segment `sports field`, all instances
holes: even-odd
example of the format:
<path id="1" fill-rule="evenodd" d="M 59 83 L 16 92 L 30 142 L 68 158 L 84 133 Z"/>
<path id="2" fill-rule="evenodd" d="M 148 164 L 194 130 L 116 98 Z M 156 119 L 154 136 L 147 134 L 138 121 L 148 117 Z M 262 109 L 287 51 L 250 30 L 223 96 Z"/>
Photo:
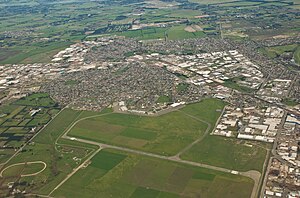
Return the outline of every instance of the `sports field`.
<path id="1" fill-rule="evenodd" d="M 99 117 L 88 119 L 81 121 L 74 126 L 69 133 L 70 136 L 111 144 L 147 151 L 164 155 L 174 155 L 191 143 L 202 136 L 209 125 L 198 118 L 200 117 L 193 117 L 186 115 L 189 113 L 193 114 L 195 111 L 201 114 L 201 117 L 214 124 L 216 120 L 219 116 L 224 105 L 224 102 L 214 99 L 206 99 L 199 103 L 188 106 L 180 110 L 156 117 L 131 115 L 115 113 Z"/>
<path id="2" fill-rule="evenodd" d="M 85 168 L 80 170 L 55 192 L 52 195 L 56 197 L 80 197 L 84 198 L 101 196 L 106 197 L 138 198 L 142 197 L 157 198 L 198 197 L 213 197 L 231 198 L 250 197 L 253 184 L 251 180 L 247 178 L 230 174 L 227 174 L 206 169 L 187 166 L 173 162 L 145 157 L 125 153 L 121 153 L 113 150 L 103 150 L 92 158 L 90 165 Z"/>

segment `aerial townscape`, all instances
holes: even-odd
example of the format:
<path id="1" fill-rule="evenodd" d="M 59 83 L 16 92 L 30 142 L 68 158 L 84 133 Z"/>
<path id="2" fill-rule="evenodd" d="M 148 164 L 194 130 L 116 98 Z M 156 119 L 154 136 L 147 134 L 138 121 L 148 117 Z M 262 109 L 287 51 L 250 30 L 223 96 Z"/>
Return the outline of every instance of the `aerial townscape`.
<path id="1" fill-rule="evenodd" d="M 300 0 L 67 0 L 0 0 L 0 197 L 95 198 L 300 198 Z"/>

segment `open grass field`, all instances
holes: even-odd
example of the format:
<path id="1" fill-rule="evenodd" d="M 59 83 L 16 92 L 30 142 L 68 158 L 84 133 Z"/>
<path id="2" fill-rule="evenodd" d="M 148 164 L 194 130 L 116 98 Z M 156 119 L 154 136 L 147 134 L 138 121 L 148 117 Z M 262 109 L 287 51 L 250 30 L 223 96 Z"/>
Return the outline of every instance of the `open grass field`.
<path id="1" fill-rule="evenodd" d="M 80 122 L 70 131 L 69 135 L 86 139 L 112 144 L 158 153 L 168 155 L 174 155 L 191 142 L 203 134 L 207 126 L 199 121 L 193 120 L 187 117 L 183 114 L 179 112 L 172 112 L 172 113 L 158 117 L 142 117 L 134 115 L 117 114 L 117 113 L 112 114 L 101 117 L 85 120 Z"/>
<path id="2" fill-rule="evenodd" d="M 200 31 L 194 32 L 188 32 L 184 30 L 186 26 L 185 25 L 182 25 L 178 26 L 174 26 L 168 29 L 167 33 L 168 35 L 168 39 L 171 40 L 185 39 L 190 38 L 200 38 L 206 36 L 204 32 Z"/>
<path id="3" fill-rule="evenodd" d="M 186 91 L 189 86 L 189 84 L 185 83 L 181 83 L 177 85 L 176 88 L 179 92 L 183 92 Z"/>
<path id="4" fill-rule="evenodd" d="M 212 165 L 220 167 L 242 171 L 255 170 L 261 171 L 265 158 L 266 154 L 266 150 L 258 146 L 267 147 L 265 146 L 267 145 L 258 143 L 257 147 L 256 145 L 257 143 L 249 142 L 242 141 L 215 136 L 206 136 L 202 141 L 194 146 L 189 150 L 184 153 L 181 157 L 183 159 Z M 185 112 L 190 115 L 196 116 L 198 118 L 208 122 L 213 126 L 214 126 L 221 112 L 219 112 L 214 109 L 223 109 L 225 104 L 221 102 L 215 102 L 219 100 L 206 100 L 203 105 L 207 108 L 201 108 L 201 106 L 197 103 L 190 105 L 185 108 L 180 110 Z M 248 144 L 254 144 L 254 147 L 249 147 Z M 214 111 L 216 113 L 210 113 Z"/>
<path id="5" fill-rule="evenodd" d="M 249 87 L 243 86 L 239 84 L 234 80 L 236 79 L 230 79 L 228 80 L 227 80 L 222 84 L 226 87 L 237 90 L 241 92 L 250 93 L 254 91 L 255 90 Z"/>
<path id="6" fill-rule="evenodd" d="M 44 171 L 35 176 L 25 177 L 19 177 L 23 171 L 19 168 L 4 174 L 11 174 L 3 178 L 2 186 L 13 181 L 24 182 L 21 184 L 30 184 L 27 192 L 46 194 L 52 191 L 66 176 L 95 150 L 94 146 L 64 139 L 58 140 L 59 144 L 55 150 L 55 142 L 68 128 L 75 121 L 88 116 L 100 115 L 104 113 L 111 113 L 79 122 L 71 132 L 79 126 L 90 129 L 78 128 L 88 134 L 90 139 L 102 141 L 106 139 L 108 143 L 125 145 L 129 142 L 148 142 L 144 144 L 134 144 L 137 149 L 150 151 L 165 154 L 174 154 L 189 143 L 185 140 L 193 141 L 193 133 L 198 134 L 194 137 L 199 138 L 208 125 L 193 119 L 189 116 L 194 116 L 198 119 L 214 124 L 218 118 L 225 104 L 221 101 L 216 99 L 206 99 L 199 103 L 191 104 L 180 110 L 158 117 L 145 117 L 112 113 L 110 108 L 101 112 L 77 111 L 69 109 L 64 110 L 35 138 L 33 143 L 25 147 L 23 151 L 6 166 L 27 161 L 43 161 L 48 165 Z M 254 183 L 249 178 L 223 173 L 201 168 L 197 168 L 168 161 L 110 150 L 104 150 L 94 156 L 88 167 L 81 169 L 52 195 L 56 197 L 94 197 L 100 194 L 106 197 L 139 197 L 145 194 L 151 197 L 204 197 L 249 197 Z M 257 165 L 253 162 L 259 158 L 245 162 L 245 157 L 254 152 L 260 156 L 259 152 L 247 150 L 246 146 L 232 148 L 236 143 L 225 144 L 227 140 L 210 141 L 201 142 L 202 147 L 186 152 L 193 154 L 197 162 L 199 154 L 208 158 L 207 164 L 225 167 L 236 157 L 234 168 L 241 166 L 252 169 L 260 165 L 260 160 Z M 188 136 L 182 139 L 175 139 L 176 135 Z M 35 167 L 33 171 L 28 169 L 27 173 L 38 171 L 39 167 Z M 237 150 L 237 154 L 233 154 L 233 150 Z M 5 195 L 1 190 L 0 195 Z M 208 151 L 212 155 L 207 155 Z M 157 130 L 162 127 L 161 131 Z M 100 134 L 96 133 L 100 130 Z"/>
<path id="7" fill-rule="evenodd" d="M 169 40 L 174 40 L 192 38 L 198 38 L 206 36 L 204 35 L 206 34 L 201 31 L 193 32 L 188 32 L 184 30 L 186 26 L 184 25 L 179 25 L 175 26 L 163 28 L 159 27 L 151 27 L 147 29 L 126 31 L 121 33 L 111 33 L 117 35 L 124 36 L 130 38 L 135 38 L 140 40 L 159 39 L 165 39 L 165 37 Z"/>
<path id="8" fill-rule="evenodd" d="M 267 153 L 266 149 L 261 148 L 271 146 L 261 143 L 251 142 L 247 141 L 243 141 L 235 139 L 221 137 L 215 136 L 207 136 L 204 140 L 194 146 L 180 157 L 183 159 L 203 163 L 234 170 L 243 171 L 256 170 L 261 172 L 263 167 L 264 161 Z M 248 145 L 254 145 L 251 147 Z"/>
<path id="9" fill-rule="evenodd" d="M 165 35 L 168 35 L 167 39 L 171 40 L 175 39 L 196 38 L 207 36 L 219 36 L 216 26 L 220 23 L 219 19 L 207 20 L 195 18 L 195 16 L 201 16 L 206 14 L 211 15 L 218 13 L 223 13 L 220 17 L 221 20 L 231 21 L 235 24 L 240 23 L 244 24 L 242 20 L 236 20 L 233 16 L 237 14 L 251 14 L 252 9 L 258 8 L 258 13 L 265 16 L 258 19 L 269 25 L 274 24 L 280 25 L 279 32 L 274 35 L 284 32 L 288 34 L 295 31 L 291 31 L 291 22 L 294 23 L 295 19 L 292 15 L 288 24 L 285 17 L 275 17 L 278 11 L 281 7 L 292 8 L 299 8 L 299 0 L 284 0 L 280 1 L 274 0 L 255 1 L 247 0 L 195 0 L 187 1 L 185 6 L 175 6 L 181 4 L 174 1 L 170 2 L 154 1 L 143 1 L 139 2 L 122 0 L 115 2 L 104 0 L 100 2 L 79 0 L 69 1 L 59 1 L 55 0 L 50 2 L 46 1 L 38 2 L 31 0 L 25 2 L 8 1 L 10 2 L 0 2 L 0 7 L 6 7 L 1 12 L 1 25 L 0 29 L 1 37 L 0 64 L 50 62 L 54 54 L 73 43 L 83 40 L 93 31 L 106 27 L 110 24 L 117 24 L 122 26 L 130 24 L 133 20 L 138 19 L 141 24 L 149 24 L 166 23 L 171 22 L 167 27 L 159 28 L 150 28 L 147 30 L 128 31 L 128 28 L 123 29 L 110 32 L 103 32 L 102 36 L 108 34 L 117 34 L 132 38 L 136 38 L 141 40 L 152 39 L 164 39 Z M 210 26 L 214 27 L 212 32 L 208 31 L 186 32 L 184 29 L 190 22 L 203 26 Z M 269 13 L 264 11 L 264 7 L 277 6 L 275 13 Z M 190 20 L 185 25 L 171 23 L 176 21 L 185 19 Z M 226 35 L 232 38 L 241 38 L 245 35 L 237 33 L 234 35 Z M 261 36 L 257 36 L 249 34 L 249 38 L 258 38 Z M 283 15 L 289 14 L 290 10 L 282 11 Z M 271 36 L 264 32 L 262 36 L 265 38 Z M 251 19 L 249 25 L 257 23 Z M 196 7 L 193 2 L 198 3 L 200 7 Z M 140 13 L 136 13 L 137 10 L 144 10 Z M 266 21 L 267 18 L 271 18 L 270 22 Z M 212 8 L 204 6 L 210 4 Z M 229 32 L 235 32 L 233 28 Z M 236 7 L 241 8 L 236 11 Z M 272 32 L 277 31 L 273 28 Z"/>
<path id="10" fill-rule="evenodd" d="M 300 47 L 298 44 L 298 46 L 294 52 L 294 56 L 295 64 L 296 62 L 299 66 L 300 64 Z"/>
<path id="11" fill-rule="evenodd" d="M 74 126 L 68 134 L 72 136 L 90 140 L 132 148 L 165 155 L 174 155 L 195 140 L 201 137 L 207 128 L 207 124 L 194 118 L 188 117 L 185 113 L 189 113 L 193 109 L 199 113 L 213 124 L 217 120 L 224 103 L 215 99 L 206 99 L 199 103 L 188 106 L 181 110 L 185 112 L 177 111 L 156 117 L 142 116 L 115 113 L 99 117 L 93 118 L 81 121 Z"/>
<path id="12" fill-rule="evenodd" d="M 211 130 L 212 130 L 223 109 L 225 105 L 225 102 L 222 101 L 217 99 L 211 98 L 212 99 L 207 99 L 203 100 L 199 103 L 196 103 L 188 105 L 184 108 L 179 110 L 189 115 L 195 116 L 197 118 L 205 121 L 211 124 L 212 126 Z"/>
<path id="13" fill-rule="evenodd" d="M 299 104 L 298 102 L 294 100 L 289 98 L 286 98 L 282 100 L 282 103 L 288 106 L 295 106 Z"/>
<path id="14" fill-rule="evenodd" d="M 80 197 L 85 198 L 101 196 L 102 197 L 109 197 L 138 198 L 142 197 L 157 198 L 201 197 L 218 198 L 216 197 L 230 198 L 250 197 L 253 183 L 250 179 L 235 175 L 218 172 L 206 169 L 183 165 L 172 162 L 124 153 L 122 153 L 112 150 L 103 150 L 93 157 L 89 166 L 80 170 L 68 180 L 68 181 L 51 195 L 62 198 L 75 197 Z"/>
<path id="15" fill-rule="evenodd" d="M 52 107 L 57 105 L 57 103 L 52 100 L 49 96 L 49 94 L 45 93 L 35 93 L 20 99 L 13 103 L 16 105 L 31 106 L 37 106 Z"/>
<path id="16" fill-rule="evenodd" d="M 0 58 L 0 63 L 2 64 L 6 64 L 27 63 L 38 63 L 51 62 L 52 59 L 55 54 L 72 44 L 72 42 L 62 42 L 60 43 L 55 43 L 47 45 L 41 46 L 32 46 L 25 48 L 27 47 L 16 47 L 16 49 L 21 49 L 22 51 L 23 52 L 19 52 L 16 50 L 14 51 L 10 50 L 11 52 L 4 57 L 4 54 L 2 60 Z"/>
<path id="17" fill-rule="evenodd" d="M 0 62 L 10 57 L 11 56 L 13 56 L 19 53 L 19 51 L 5 48 L 0 48 Z"/>
<path id="18" fill-rule="evenodd" d="M 259 49 L 260 52 L 271 58 L 274 58 L 279 56 L 285 53 L 290 52 L 288 53 L 293 53 L 294 59 L 297 64 L 300 64 L 300 46 L 296 44 L 292 44 L 294 45 L 288 45 L 278 46 L 262 48 Z"/>
<path id="19" fill-rule="evenodd" d="M 168 103 L 172 102 L 172 100 L 169 96 L 163 95 L 159 97 L 156 102 L 159 103 Z"/>

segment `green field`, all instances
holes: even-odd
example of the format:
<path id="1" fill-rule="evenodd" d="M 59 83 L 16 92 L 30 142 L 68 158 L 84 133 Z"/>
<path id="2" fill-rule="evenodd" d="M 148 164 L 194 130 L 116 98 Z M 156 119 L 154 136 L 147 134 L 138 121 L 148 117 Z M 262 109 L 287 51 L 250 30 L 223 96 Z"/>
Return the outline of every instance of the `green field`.
<path id="1" fill-rule="evenodd" d="M 156 102 L 159 103 L 168 103 L 172 102 L 172 99 L 168 96 L 163 95 L 159 97 Z"/>
<path id="2" fill-rule="evenodd" d="M 298 46 L 294 52 L 294 59 L 297 64 L 300 65 L 300 47 L 298 44 Z"/>
<path id="3" fill-rule="evenodd" d="M 216 122 L 220 115 L 222 110 L 224 107 L 226 103 L 220 100 L 216 99 L 206 99 L 199 103 L 197 103 L 191 104 L 180 110 L 181 111 L 189 115 L 194 116 L 197 118 L 209 123 L 212 125 L 211 129 L 211 131 L 216 123 Z"/>
<path id="4" fill-rule="evenodd" d="M 103 29 L 110 26 L 113 27 L 97 34 L 101 36 L 115 34 L 142 40 L 151 39 L 164 39 L 166 34 L 169 40 L 177 39 L 196 38 L 209 36 L 218 37 L 219 33 L 218 27 L 221 21 L 226 21 L 234 25 L 241 24 L 241 27 L 233 28 L 228 29 L 228 32 L 239 32 L 239 30 L 245 30 L 249 38 L 269 38 L 270 31 L 262 29 L 257 36 L 255 32 L 248 32 L 247 29 L 251 30 L 257 23 L 259 27 L 272 26 L 276 27 L 272 31 L 272 37 L 279 34 L 290 35 L 297 34 L 297 16 L 292 8 L 299 9 L 299 2 L 296 0 L 285 0 L 279 1 L 275 0 L 261 1 L 239 0 L 194 0 L 181 2 L 171 1 L 128 1 L 124 0 L 114 1 L 106 0 L 100 1 L 86 1 L 82 0 L 60 1 L 56 0 L 50 1 L 39 1 L 30 0 L 26 1 L 6 1 L 0 2 L 0 7 L 5 9 L 0 10 L 1 25 L 0 30 L 1 35 L 0 64 L 50 62 L 54 54 L 73 43 L 81 41 L 96 30 Z M 130 26 L 134 20 L 138 20 L 142 24 L 162 24 L 163 27 L 151 28 L 142 30 L 130 31 Z M 188 25 L 193 25 L 196 24 L 203 27 L 210 27 L 213 29 L 194 32 L 187 32 L 183 29 Z M 258 15 L 252 19 L 247 19 L 246 23 L 243 17 L 237 18 L 234 16 L 252 14 L 254 8 Z M 209 15 L 209 18 L 194 18 L 202 15 Z M 281 18 L 276 15 L 280 13 Z M 113 28 L 114 26 L 122 28 Z M 287 16 L 289 20 L 287 24 Z"/>
<path id="5" fill-rule="evenodd" d="M 79 84 L 81 82 L 74 80 L 69 80 L 65 82 L 65 84 L 71 86 Z"/>
<path id="6" fill-rule="evenodd" d="M 299 104 L 298 102 L 294 100 L 289 98 L 286 98 L 282 100 L 282 103 L 289 106 L 295 106 Z"/>
<path id="7" fill-rule="evenodd" d="M 255 143 L 234 139 L 215 136 L 207 136 L 204 140 L 194 146 L 180 157 L 186 160 L 198 162 L 215 166 L 222 167 L 233 170 L 243 171 L 256 170 L 261 172 L 262 170 L 265 159 L 267 152 L 264 147 L 269 147 L 262 143 Z M 253 147 L 247 146 L 252 144 Z"/>
<path id="8" fill-rule="evenodd" d="M 189 150 L 184 153 L 181 158 L 188 160 L 212 165 L 225 168 L 238 170 L 242 171 L 255 170 L 261 171 L 265 158 L 266 154 L 266 150 L 260 147 L 265 144 L 256 144 L 256 142 L 252 148 L 244 144 L 249 144 L 251 143 L 242 141 L 215 136 L 206 136 L 202 141 L 194 146 Z M 216 102 L 209 100 L 205 104 L 206 108 L 202 108 L 198 103 L 190 105 L 180 111 L 183 111 L 190 115 L 196 116 L 198 118 L 210 123 L 213 128 L 216 122 L 219 117 L 220 112 L 219 112 L 214 109 L 222 109 L 225 103 L 218 103 L 218 108 L 216 108 Z M 216 113 L 210 113 L 214 111 Z"/>
<path id="9" fill-rule="evenodd" d="M 154 27 L 150 27 L 146 29 L 138 30 L 132 30 L 120 33 L 111 33 L 117 35 L 124 36 L 130 38 L 134 38 L 142 40 L 155 39 L 165 39 L 165 36 L 167 40 L 174 40 L 192 38 L 197 38 L 204 37 L 205 35 L 202 31 L 194 32 L 188 32 L 183 29 L 187 26 L 183 25 L 176 25 L 178 26 L 174 26 L 165 28 Z"/>
<path id="10" fill-rule="evenodd" d="M 199 103 L 188 106 L 179 111 L 172 112 L 158 117 L 140 116 L 114 113 L 99 117 L 84 120 L 76 124 L 68 134 L 72 136 L 115 145 L 124 146 L 137 149 L 165 155 L 174 155 L 195 140 L 201 137 L 208 126 L 206 123 L 186 115 L 190 110 L 191 108 L 201 113 L 201 112 L 206 113 L 202 115 L 200 115 L 214 124 L 217 118 L 221 114 L 218 110 L 222 109 L 224 105 L 223 102 L 215 99 L 206 99 Z M 205 114 L 209 114 L 210 116 L 206 117 Z"/>
<path id="11" fill-rule="evenodd" d="M 83 197 L 81 198 L 95 197 L 101 195 L 101 197 L 111 197 L 138 198 L 142 197 L 157 198 L 201 197 L 220 198 L 231 198 L 250 197 L 253 184 L 252 180 L 244 177 L 223 173 L 201 168 L 197 168 L 172 162 L 125 153 L 121 153 L 113 150 L 103 150 L 92 158 L 91 164 L 87 167 L 78 171 L 75 175 L 71 177 L 68 181 L 52 194 L 56 197 Z"/>
<path id="12" fill-rule="evenodd" d="M 283 54 L 284 53 L 292 53 L 295 61 L 298 64 L 300 64 L 300 46 L 296 44 L 292 44 L 294 45 L 286 45 L 270 47 L 262 48 L 259 49 L 260 52 L 271 58 L 275 58 Z"/>
<path id="13" fill-rule="evenodd" d="M 0 48 L 0 62 L 6 59 L 19 53 L 19 51 L 5 48 Z"/>
<path id="14" fill-rule="evenodd" d="M 132 115 L 116 114 L 116 113 L 96 118 L 85 120 L 80 122 L 70 131 L 69 135 L 86 139 L 134 148 L 157 153 L 169 155 L 174 155 L 191 142 L 202 135 L 207 126 L 199 121 L 192 120 L 179 112 L 174 112 L 167 115 L 160 116 L 159 118 L 155 117 L 143 117 Z"/>
<path id="15" fill-rule="evenodd" d="M 187 90 L 189 86 L 189 84 L 185 83 L 181 83 L 177 85 L 176 88 L 179 92 L 183 92 Z"/>
<path id="16" fill-rule="evenodd" d="M 54 55 L 58 53 L 60 51 L 66 48 L 72 44 L 71 42 L 57 42 L 55 43 L 47 44 L 39 46 L 33 46 L 23 47 L 25 46 L 19 47 L 15 47 L 16 51 L 21 48 L 22 52 L 14 53 L 12 52 L 5 56 L 3 55 L 4 58 L 0 61 L 1 64 L 6 64 L 27 63 L 41 63 L 48 62 L 48 63 L 52 61 Z"/>
<path id="17" fill-rule="evenodd" d="M 39 106 L 50 107 L 57 106 L 57 103 L 52 100 L 49 96 L 49 94 L 45 93 L 35 93 L 20 99 L 13 103 L 16 105 L 31 106 Z"/>
<path id="18" fill-rule="evenodd" d="M 226 81 L 222 84 L 225 86 L 229 88 L 237 90 L 241 92 L 250 93 L 254 91 L 255 90 L 249 87 L 244 86 L 239 84 L 238 82 L 241 81 L 241 78 L 231 78 L 233 79 L 224 80 Z"/>

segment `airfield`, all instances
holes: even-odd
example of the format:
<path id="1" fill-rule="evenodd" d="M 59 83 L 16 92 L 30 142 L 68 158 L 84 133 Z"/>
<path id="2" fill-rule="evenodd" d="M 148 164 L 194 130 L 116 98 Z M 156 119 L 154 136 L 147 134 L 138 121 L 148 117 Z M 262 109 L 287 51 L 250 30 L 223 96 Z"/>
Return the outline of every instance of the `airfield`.
<path id="1" fill-rule="evenodd" d="M 219 118 L 226 103 L 218 99 L 208 98 L 197 103 L 186 105 L 165 114 L 152 116 L 119 113 L 107 108 L 100 112 L 81 111 L 64 108 L 25 146 L 8 162 L 2 164 L 1 179 L 2 190 L 8 185 L 18 185 L 21 192 L 23 186 L 30 190 L 31 196 L 36 194 L 52 197 L 72 197 L 80 195 L 82 197 L 94 197 L 100 193 L 105 197 L 139 197 L 146 194 L 150 197 L 193 197 L 197 196 L 224 197 L 253 197 L 259 192 L 260 175 L 263 170 L 268 146 L 263 144 L 251 147 L 248 145 L 257 143 L 234 139 L 226 139 L 209 135 Z"/>

